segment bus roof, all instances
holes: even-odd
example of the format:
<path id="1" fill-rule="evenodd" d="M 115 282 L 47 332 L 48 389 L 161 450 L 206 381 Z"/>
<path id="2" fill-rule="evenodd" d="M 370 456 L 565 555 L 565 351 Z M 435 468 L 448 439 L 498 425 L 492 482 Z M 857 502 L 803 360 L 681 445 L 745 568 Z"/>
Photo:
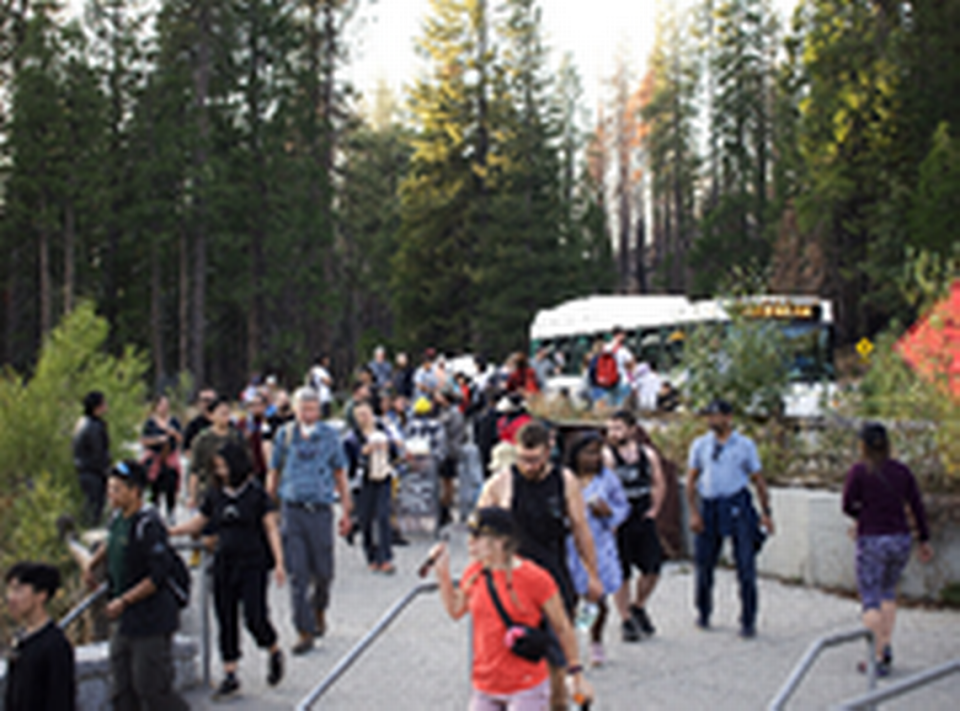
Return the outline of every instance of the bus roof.
<path id="1" fill-rule="evenodd" d="M 610 333 L 617 325 L 630 330 L 696 323 L 724 321 L 730 318 L 724 306 L 727 299 L 691 301 L 684 296 L 638 295 L 622 296 L 598 295 L 567 301 L 557 306 L 539 311 L 532 322 L 530 335 L 534 341 L 573 335 L 598 335 Z M 746 303 L 771 312 L 771 317 L 783 318 L 784 309 L 798 308 L 820 306 L 819 323 L 833 323 L 831 303 L 811 296 L 763 295 L 736 299 L 740 303 Z"/>

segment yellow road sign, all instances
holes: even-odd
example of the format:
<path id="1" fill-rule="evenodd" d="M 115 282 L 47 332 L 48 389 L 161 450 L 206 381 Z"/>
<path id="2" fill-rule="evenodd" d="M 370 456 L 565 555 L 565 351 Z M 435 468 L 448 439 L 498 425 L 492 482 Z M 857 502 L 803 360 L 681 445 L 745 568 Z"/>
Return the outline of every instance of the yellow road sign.
<path id="1" fill-rule="evenodd" d="M 865 360 L 872 354 L 875 348 L 873 343 L 867 338 L 865 337 L 860 340 L 856 346 L 857 353 Z"/>

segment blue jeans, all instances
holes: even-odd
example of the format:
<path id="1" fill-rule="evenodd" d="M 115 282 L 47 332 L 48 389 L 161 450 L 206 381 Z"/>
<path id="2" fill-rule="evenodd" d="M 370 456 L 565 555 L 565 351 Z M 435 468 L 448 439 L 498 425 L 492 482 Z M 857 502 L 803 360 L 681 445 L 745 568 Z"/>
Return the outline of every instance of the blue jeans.
<path id="1" fill-rule="evenodd" d="M 741 626 L 743 630 L 754 631 L 758 605 L 755 561 L 756 555 L 757 514 L 753 507 L 749 491 L 744 489 L 732 496 L 703 499 L 701 503 L 701 514 L 704 524 L 704 531 L 696 536 L 695 545 L 696 577 L 696 604 L 701 623 L 708 624 L 712 611 L 712 595 L 715 569 L 724 537 L 731 536 L 741 601 Z"/>
<path id="2" fill-rule="evenodd" d="M 361 487 L 358 504 L 358 517 L 361 529 L 364 550 L 368 564 L 375 564 L 379 565 L 392 561 L 390 514 L 391 490 L 391 478 L 378 482 L 364 481 Z"/>

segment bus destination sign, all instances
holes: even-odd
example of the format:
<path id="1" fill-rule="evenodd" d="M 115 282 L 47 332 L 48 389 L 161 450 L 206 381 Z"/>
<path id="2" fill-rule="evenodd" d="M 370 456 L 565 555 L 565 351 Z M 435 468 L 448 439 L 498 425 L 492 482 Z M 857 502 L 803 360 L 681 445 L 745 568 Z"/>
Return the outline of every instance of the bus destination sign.
<path id="1" fill-rule="evenodd" d="M 786 301 L 760 301 L 752 303 L 744 304 L 741 312 L 746 318 L 761 319 L 805 321 L 819 321 L 821 317 L 821 307 L 816 304 L 801 303 Z"/>

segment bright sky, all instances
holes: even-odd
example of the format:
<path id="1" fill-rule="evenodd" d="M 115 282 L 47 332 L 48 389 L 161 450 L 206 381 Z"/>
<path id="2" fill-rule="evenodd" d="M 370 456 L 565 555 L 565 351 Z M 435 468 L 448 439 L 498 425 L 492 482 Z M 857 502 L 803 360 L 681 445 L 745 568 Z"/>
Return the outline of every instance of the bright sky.
<path id="1" fill-rule="evenodd" d="M 657 0 L 541 0 L 544 39 L 551 52 L 551 65 L 557 68 L 564 53 L 571 52 L 585 89 L 584 104 L 592 115 L 599 99 L 608 94 L 603 85 L 613 73 L 618 49 L 623 49 L 639 81 L 654 40 Z M 415 77 L 421 65 L 413 50 L 414 39 L 420 35 L 420 24 L 429 9 L 429 0 L 367 0 L 362 17 L 355 27 L 351 49 L 353 59 L 347 71 L 356 86 L 367 92 L 382 78 L 397 92 Z M 784 17 L 791 12 L 798 0 L 772 0 Z M 685 5 L 694 0 L 672 0 Z"/>
<path id="2" fill-rule="evenodd" d="M 558 67 L 564 53 L 571 52 L 585 89 L 584 106 L 592 116 L 599 100 L 607 94 L 603 84 L 613 74 L 618 48 L 633 67 L 637 82 L 641 76 L 654 39 L 656 9 L 659 2 L 675 2 L 681 5 L 689 5 L 699 0 L 539 0 L 543 18 L 543 39 L 551 51 L 551 67 Z M 429 9 L 429 0 L 363 0 L 361 10 L 348 31 L 350 60 L 343 73 L 357 88 L 369 95 L 380 79 L 385 79 L 399 97 L 404 86 L 413 80 L 422 66 L 414 51 L 414 39 L 420 36 L 421 23 Z M 799 0 L 771 0 L 785 19 Z M 87 0 L 67 0 L 75 12 L 85 5 Z M 135 0 L 143 6 L 159 4 L 159 0 Z M 490 0 L 492 6 L 499 0 Z"/>

